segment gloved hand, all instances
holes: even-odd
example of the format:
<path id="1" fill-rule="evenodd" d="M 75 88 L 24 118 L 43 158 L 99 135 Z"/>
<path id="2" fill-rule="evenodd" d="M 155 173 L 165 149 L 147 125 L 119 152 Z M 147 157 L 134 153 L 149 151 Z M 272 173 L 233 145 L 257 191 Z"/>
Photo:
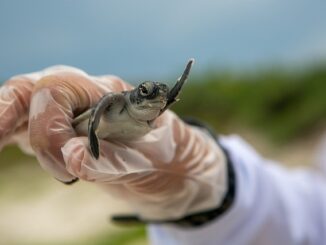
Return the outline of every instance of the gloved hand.
<path id="1" fill-rule="evenodd" d="M 92 105 L 105 93 L 111 91 L 119 91 L 129 89 L 130 86 L 113 76 L 92 77 L 80 70 L 72 67 L 62 66 L 55 66 L 42 71 L 33 73 L 20 75 L 13 77 L 4 83 L 0 90 L 0 147 L 12 143 L 17 143 L 24 152 L 35 155 L 44 169 L 48 171 L 57 179 L 64 182 L 69 182 L 77 178 L 67 171 L 61 151 L 61 147 L 70 139 L 76 136 L 74 129 L 71 127 L 70 122 L 74 115 L 86 109 Z"/>
<path id="2" fill-rule="evenodd" d="M 126 143 L 101 140 L 100 145 L 100 158 L 96 161 L 89 152 L 87 137 L 77 135 L 71 124 L 73 118 L 80 113 L 95 104 L 106 92 L 128 90 L 132 87 L 118 78 L 111 76 L 93 77 L 75 68 L 61 67 L 54 67 L 38 73 L 24 75 L 12 78 L 0 89 L 0 111 L 3 119 L 0 125 L 1 144 L 16 140 L 25 151 L 34 152 L 42 167 L 49 172 L 56 178 L 64 182 L 69 182 L 77 177 L 84 180 L 97 183 L 111 193 L 118 196 L 129 203 L 142 218 L 160 220 L 180 218 L 187 214 L 217 207 L 223 199 L 227 187 L 226 166 L 226 160 L 221 150 L 216 143 L 205 131 L 186 125 L 176 115 L 168 110 L 155 120 L 155 128 L 149 133 L 141 138 Z M 29 131 L 25 125 L 29 121 Z M 30 146 L 28 142 L 27 133 L 28 131 Z"/>

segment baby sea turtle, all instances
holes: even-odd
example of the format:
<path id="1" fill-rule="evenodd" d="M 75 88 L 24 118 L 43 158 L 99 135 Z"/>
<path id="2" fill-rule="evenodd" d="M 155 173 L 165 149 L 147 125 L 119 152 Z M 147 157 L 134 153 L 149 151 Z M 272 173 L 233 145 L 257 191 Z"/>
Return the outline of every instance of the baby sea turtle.
<path id="1" fill-rule="evenodd" d="M 142 83 L 134 89 L 129 91 L 115 92 L 108 93 L 102 97 L 96 105 L 80 115 L 73 120 L 72 124 L 78 134 L 84 135 L 88 134 L 89 145 L 93 157 L 99 159 L 99 143 L 98 138 L 104 139 L 121 140 L 127 140 L 137 138 L 142 136 L 149 132 L 152 128 L 152 122 L 176 101 L 183 85 L 187 79 L 195 59 L 190 59 L 187 64 L 182 76 L 178 79 L 174 87 L 170 90 L 166 84 L 152 81 L 146 81 Z"/>

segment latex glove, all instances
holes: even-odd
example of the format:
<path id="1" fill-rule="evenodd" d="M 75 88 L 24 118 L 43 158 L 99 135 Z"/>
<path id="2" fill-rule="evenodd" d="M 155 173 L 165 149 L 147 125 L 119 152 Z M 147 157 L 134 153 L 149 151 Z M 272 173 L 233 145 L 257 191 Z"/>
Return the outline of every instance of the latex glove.
<path id="1" fill-rule="evenodd" d="M 47 70 L 45 75 L 44 73 L 34 86 L 31 102 L 29 116 L 29 137 L 31 145 L 42 167 L 49 172 L 56 178 L 66 183 L 69 183 L 78 177 L 68 172 L 62 154 L 61 149 L 69 139 L 76 137 L 76 133 L 71 124 L 73 118 L 93 105 L 106 93 L 113 91 L 129 90 L 131 86 L 123 82 L 119 78 L 112 76 L 93 77 L 75 68 L 67 67 L 55 67 Z"/>
<path id="2" fill-rule="evenodd" d="M 31 78 L 29 78 L 22 76 L 14 77 L 5 82 L 3 86 L 0 89 L 0 151 L 5 145 L 16 142 L 22 149 L 25 153 L 33 154 L 32 150 L 29 143 L 27 131 L 28 119 L 30 100 L 31 95 L 35 80 Z"/>
<path id="3" fill-rule="evenodd" d="M 171 112 L 167 111 L 155 121 L 155 129 L 143 137 L 129 142 L 112 142 L 101 140 L 100 145 L 101 154 L 99 160 L 95 160 L 88 151 L 88 141 L 86 137 L 77 137 L 75 132 L 71 125 L 72 118 L 96 103 L 102 95 L 110 91 L 118 91 L 130 89 L 129 85 L 115 77 L 92 77 L 78 70 L 50 69 L 34 85 L 29 112 L 29 131 L 31 145 L 41 165 L 60 181 L 68 182 L 77 177 L 84 180 L 98 183 L 108 191 L 128 201 L 140 216 L 147 219 L 163 219 L 179 218 L 187 214 L 217 207 L 223 198 L 226 190 L 226 165 L 224 155 L 214 140 L 205 132 L 187 125 Z"/>
<path id="4" fill-rule="evenodd" d="M 71 127 L 70 122 L 75 113 L 85 110 L 95 103 L 105 93 L 111 91 L 119 91 L 129 89 L 130 85 L 122 82 L 119 78 L 112 76 L 92 77 L 80 70 L 72 67 L 62 66 L 54 66 L 39 72 L 18 75 L 9 79 L 0 89 L 0 148 L 11 143 L 16 143 L 25 152 L 36 156 L 43 168 L 51 173 L 54 177 L 63 182 L 68 183 L 77 178 L 67 171 L 61 151 L 61 147 L 70 139 L 76 136 L 75 130 Z"/>

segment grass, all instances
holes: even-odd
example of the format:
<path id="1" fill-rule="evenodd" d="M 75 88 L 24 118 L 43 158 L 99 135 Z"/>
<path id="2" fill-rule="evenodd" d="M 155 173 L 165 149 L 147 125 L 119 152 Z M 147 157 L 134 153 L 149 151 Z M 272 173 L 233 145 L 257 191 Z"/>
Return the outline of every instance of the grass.
<path id="1" fill-rule="evenodd" d="M 114 232 L 109 231 L 103 234 L 99 234 L 96 236 L 85 239 L 81 241 L 72 241 L 50 242 L 44 242 L 39 243 L 37 242 L 17 244 L 15 245 L 90 245 L 88 244 L 97 245 L 134 245 L 138 244 L 145 245 L 147 244 L 146 234 L 146 230 L 144 226 L 138 226 L 131 228 L 127 228 L 126 227 L 124 231 Z"/>
<path id="2" fill-rule="evenodd" d="M 144 226 L 140 226 L 142 227 L 130 228 L 125 228 L 128 230 L 121 232 L 117 232 L 113 234 L 104 234 L 97 237 L 88 241 L 82 242 L 83 243 L 78 243 L 78 245 L 86 245 L 90 244 L 99 245 L 105 245 L 109 244 L 116 245 L 131 245 L 135 243 L 135 242 L 144 241 L 140 244 L 146 244 L 146 231 Z"/>

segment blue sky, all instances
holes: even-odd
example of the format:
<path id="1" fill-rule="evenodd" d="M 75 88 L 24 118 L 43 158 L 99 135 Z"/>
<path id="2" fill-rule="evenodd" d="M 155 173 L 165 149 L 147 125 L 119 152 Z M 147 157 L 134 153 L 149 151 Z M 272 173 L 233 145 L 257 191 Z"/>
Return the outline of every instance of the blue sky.
<path id="1" fill-rule="evenodd" d="M 130 81 L 141 79 L 157 79 L 170 77 L 180 72 L 188 58 L 192 57 L 196 59 L 195 73 L 215 68 L 242 69 L 259 67 L 274 64 L 288 65 L 305 63 L 326 58 L 326 0 L 320 0 L 200 0 L 167 0 L 163 1 L 147 0 L 130 1 L 122 0 L 117 1 L 101 0 L 58 0 L 54 1 L 40 0 L 19 1 L 15 0 L 0 0 L 0 78 L 7 78 L 15 74 L 38 70 L 51 65 L 65 64 L 79 67 L 92 74 L 116 74 Z"/>

